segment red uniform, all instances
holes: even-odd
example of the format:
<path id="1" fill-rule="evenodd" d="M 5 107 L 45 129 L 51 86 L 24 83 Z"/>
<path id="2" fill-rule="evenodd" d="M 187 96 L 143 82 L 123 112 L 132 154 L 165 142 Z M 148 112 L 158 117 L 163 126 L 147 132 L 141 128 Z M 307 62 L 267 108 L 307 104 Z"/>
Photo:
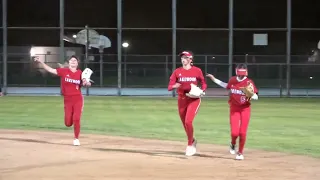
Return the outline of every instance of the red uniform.
<path id="1" fill-rule="evenodd" d="M 76 139 L 78 139 L 80 131 L 80 121 L 83 109 L 83 97 L 81 91 L 81 86 L 82 82 L 81 77 L 82 71 L 80 70 L 75 71 L 77 72 L 73 72 L 68 68 L 58 68 L 57 70 L 57 74 L 61 79 L 61 85 L 62 93 L 64 97 L 64 110 L 65 114 L 64 119 L 65 125 L 68 127 L 74 125 L 74 135 Z"/>
<path id="2" fill-rule="evenodd" d="M 246 135 L 250 119 L 251 109 L 250 104 L 251 106 L 250 102 L 243 92 L 239 88 L 247 86 L 249 82 L 253 84 L 254 89 L 254 93 L 258 93 L 258 91 L 252 80 L 246 77 L 244 80 L 240 81 L 239 82 L 236 76 L 233 76 L 229 81 L 226 88 L 230 90 L 229 100 L 230 110 L 230 121 L 232 144 L 235 145 L 236 143 L 237 138 L 240 137 L 239 149 L 239 153 L 243 154 L 243 150 L 246 139 Z"/>
<path id="3" fill-rule="evenodd" d="M 199 67 L 192 66 L 191 69 L 186 70 L 182 67 L 178 68 L 174 71 L 170 77 L 170 81 L 168 87 L 168 91 L 174 90 L 172 86 L 176 83 L 180 83 L 182 85 L 177 89 L 178 97 L 178 108 L 179 114 L 188 138 L 188 145 L 192 145 L 194 139 L 193 134 L 193 121 L 197 113 L 200 106 L 201 100 L 200 98 L 191 98 L 185 95 L 190 91 L 191 87 L 191 83 L 197 85 L 199 80 L 201 82 L 201 86 L 202 90 L 206 90 L 207 86 L 206 82 L 203 75 L 202 71 Z"/>

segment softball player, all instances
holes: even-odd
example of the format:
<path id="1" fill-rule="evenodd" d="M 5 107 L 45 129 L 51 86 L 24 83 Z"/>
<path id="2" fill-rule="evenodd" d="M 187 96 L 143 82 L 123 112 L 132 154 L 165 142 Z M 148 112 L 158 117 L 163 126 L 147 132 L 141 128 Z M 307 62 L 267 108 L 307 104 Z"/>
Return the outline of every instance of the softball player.
<path id="1" fill-rule="evenodd" d="M 188 140 L 186 151 L 186 156 L 193 156 L 196 152 L 196 146 L 197 142 L 194 136 L 193 121 L 199 109 L 201 102 L 200 96 L 191 96 L 189 93 L 191 89 L 191 84 L 197 85 L 198 79 L 201 83 L 201 87 L 202 91 L 201 91 L 200 95 L 204 95 L 204 91 L 206 90 L 207 86 L 206 82 L 201 69 L 193 65 L 193 54 L 189 51 L 184 51 L 180 54 L 182 65 L 182 67 L 177 68 L 170 77 L 170 81 L 168 86 L 168 90 L 171 91 L 174 89 L 177 89 L 178 97 L 178 107 L 179 115 L 186 133 Z"/>
<path id="2" fill-rule="evenodd" d="M 216 78 L 211 74 L 205 75 L 210 78 L 214 82 L 220 86 L 229 90 L 230 90 L 229 98 L 230 112 L 230 125 L 231 133 L 230 154 L 237 154 L 236 157 L 237 160 L 243 160 L 244 158 L 243 153 L 247 135 L 247 131 L 249 124 L 251 112 L 251 102 L 250 104 L 251 99 L 258 100 L 258 90 L 251 79 L 247 78 L 248 74 L 247 66 L 244 64 L 239 64 L 236 69 L 236 76 L 230 78 L 228 83 L 223 82 Z M 252 97 L 247 97 L 243 90 L 241 90 L 245 87 L 252 87 Z M 236 152 L 236 141 L 239 136 L 239 148 Z"/>
<path id="3" fill-rule="evenodd" d="M 83 109 L 83 97 L 81 91 L 81 86 L 91 86 L 90 80 L 88 78 L 84 78 L 83 72 L 78 68 L 79 60 L 77 57 L 73 56 L 68 60 L 68 67 L 59 66 L 61 68 L 54 69 L 47 65 L 43 62 L 39 60 L 39 57 L 35 57 L 35 61 L 40 63 L 46 71 L 59 76 L 61 79 L 61 85 L 62 93 L 64 97 L 64 120 L 65 126 L 70 127 L 73 125 L 74 129 L 74 136 L 73 145 L 78 146 L 80 145 L 79 137 L 80 131 L 80 121 Z"/>

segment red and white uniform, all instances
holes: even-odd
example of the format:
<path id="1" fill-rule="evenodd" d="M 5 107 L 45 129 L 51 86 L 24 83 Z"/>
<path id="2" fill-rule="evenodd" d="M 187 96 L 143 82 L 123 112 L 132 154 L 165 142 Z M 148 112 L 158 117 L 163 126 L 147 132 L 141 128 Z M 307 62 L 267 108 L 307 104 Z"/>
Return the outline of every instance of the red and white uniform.
<path id="1" fill-rule="evenodd" d="M 228 102 L 230 107 L 230 114 L 229 121 L 230 119 L 231 139 L 231 144 L 236 146 L 236 141 L 238 137 L 240 137 L 239 148 L 238 153 L 242 154 L 246 140 L 246 137 L 250 119 L 251 113 L 251 105 L 250 101 L 240 89 L 242 87 L 246 87 L 250 82 L 253 86 L 255 95 L 251 98 L 257 101 L 258 97 L 257 95 L 258 91 L 253 81 L 247 77 L 242 78 L 244 79 L 239 80 L 237 76 L 233 76 L 227 83 L 225 83 L 217 79 L 213 79 L 215 83 L 229 90 L 229 98 Z"/>
<path id="2" fill-rule="evenodd" d="M 203 73 L 201 69 L 195 66 L 192 66 L 191 68 L 187 70 L 182 67 L 176 69 L 172 74 L 170 78 L 169 87 L 168 85 L 168 90 L 171 91 L 173 90 L 172 86 L 176 83 L 180 83 L 182 85 L 177 89 L 177 93 L 179 97 L 183 98 L 187 97 L 186 94 L 187 93 L 191 90 L 191 84 L 199 85 L 198 84 L 199 80 L 201 84 L 201 88 L 204 92 L 206 90 L 207 86 L 206 82 L 204 78 Z"/>
<path id="3" fill-rule="evenodd" d="M 230 90 L 229 99 L 229 105 L 232 107 L 245 108 L 250 106 L 252 104 L 248 100 L 244 93 L 240 90 L 241 87 L 245 87 L 246 86 L 250 83 L 253 84 L 254 89 L 254 93 L 258 93 L 258 91 L 252 80 L 246 77 L 243 80 L 239 81 L 236 76 L 232 76 L 234 77 L 231 77 L 226 87 L 226 89 L 228 89 Z"/>
<path id="4" fill-rule="evenodd" d="M 178 99 L 178 109 L 181 121 L 182 121 L 185 130 L 188 137 L 188 145 L 192 145 L 193 141 L 193 121 L 197 113 L 200 106 L 201 100 L 200 98 L 191 98 L 185 95 L 191 90 L 191 83 L 198 85 L 198 81 L 200 81 L 201 85 L 201 89 L 205 91 L 207 87 L 207 85 L 201 69 L 195 66 L 192 66 L 191 68 L 187 70 L 182 67 L 178 68 L 174 71 L 170 77 L 170 81 L 168 86 L 168 90 L 171 91 L 173 90 L 173 86 L 175 83 L 179 83 L 182 85 L 177 89 Z"/>
<path id="5" fill-rule="evenodd" d="M 64 97 L 64 109 L 65 115 L 64 119 L 65 125 L 69 127 L 73 125 L 74 125 L 74 131 L 75 137 L 77 140 L 80 132 L 80 121 L 82 113 L 83 107 L 83 96 L 81 92 L 82 81 L 81 78 L 82 71 L 80 70 L 75 71 L 77 72 L 73 72 L 68 68 L 58 68 L 57 70 L 57 74 L 61 79 L 61 85 L 62 93 Z"/>

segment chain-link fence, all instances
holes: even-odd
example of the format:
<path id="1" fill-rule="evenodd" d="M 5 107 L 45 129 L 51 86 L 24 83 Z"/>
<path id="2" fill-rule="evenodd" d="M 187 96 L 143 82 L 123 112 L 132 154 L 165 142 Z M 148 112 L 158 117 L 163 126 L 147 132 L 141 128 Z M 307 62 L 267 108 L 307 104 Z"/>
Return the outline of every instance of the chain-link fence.
<path id="1" fill-rule="evenodd" d="M 172 55 L 124 55 L 122 65 L 122 88 L 166 88 L 170 76 L 172 72 Z M 238 63 L 244 63 L 248 64 L 249 72 L 250 77 L 255 80 L 258 87 L 265 88 L 286 88 L 286 81 L 287 67 L 286 63 L 277 63 L 285 61 L 286 56 L 259 56 L 245 55 L 243 56 L 234 56 L 234 60 Z M 7 67 L 8 77 L 8 87 L 12 86 L 17 87 L 45 87 L 60 86 L 60 81 L 41 69 L 39 69 L 31 59 L 29 54 L 9 54 Z M 98 60 L 94 61 L 82 62 L 80 65 L 82 69 L 86 66 L 90 68 L 94 71 L 92 78 L 95 82 L 92 87 L 117 87 L 118 72 L 117 69 L 117 55 L 92 55 L 96 59 L 103 58 L 102 62 Z M 309 63 L 304 63 L 308 56 L 292 56 L 296 63 L 290 65 L 291 69 L 291 81 L 290 79 L 291 88 L 307 88 L 309 89 L 320 88 L 320 84 L 316 83 L 320 77 L 319 64 Z M 210 73 L 223 80 L 227 81 L 228 77 L 228 72 L 229 64 L 224 62 L 228 61 L 228 56 L 214 55 L 197 55 L 195 58 L 195 65 L 201 68 L 204 73 Z M 46 59 L 53 57 L 57 59 L 58 55 L 53 54 L 49 55 L 38 55 L 43 56 L 48 65 L 53 67 L 57 67 L 57 62 L 48 62 Z M 178 68 L 181 64 L 179 62 L 176 65 Z M 215 87 L 213 84 L 209 86 Z"/>

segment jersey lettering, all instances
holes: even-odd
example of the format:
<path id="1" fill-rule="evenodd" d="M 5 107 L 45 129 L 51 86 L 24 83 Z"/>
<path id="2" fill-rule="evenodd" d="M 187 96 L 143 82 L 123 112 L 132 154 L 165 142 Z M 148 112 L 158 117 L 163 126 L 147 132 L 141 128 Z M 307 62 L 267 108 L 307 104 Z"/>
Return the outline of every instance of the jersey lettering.
<path id="1" fill-rule="evenodd" d="M 248 82 L 252 82 L 253 84 L 252 80 L 248 79 L 248 78 L 243 80 L 239 82 L 236 78 L 237 77 L 233 77 L 229 80 L 228 85 L 228 89 L 230 89 L 229 100 L 229 104 L 233 106 L 241 107 L 245 107 L 250 106 L 251 103 L 250 102 L 246 96 L 241 90 L 241 87 L 245 87 L 248 83 Z M 254 89 L 256 89 L 255 86 Z M 257 92 L 257 90 L 254 91 Z"/>
<path id="2" fill-rule="evenodd" d="M 67 82 L 79 85 L 80 84 L 82 83 L 80 82 L 82 81 L 68 78 L 65 78 L 65 82 Z"/>
<path id="3" fill-rule="evenodd" d="M 179 77 L 179 82 L 192 82 L 197 81 L 197 78 L 195 77 Z"/>
<path id="4" fill-rule="evenodd" d="M 230 90 L 232 94 L 245 95 L 241 90 L 234 89 L 230 89 Z"/>

